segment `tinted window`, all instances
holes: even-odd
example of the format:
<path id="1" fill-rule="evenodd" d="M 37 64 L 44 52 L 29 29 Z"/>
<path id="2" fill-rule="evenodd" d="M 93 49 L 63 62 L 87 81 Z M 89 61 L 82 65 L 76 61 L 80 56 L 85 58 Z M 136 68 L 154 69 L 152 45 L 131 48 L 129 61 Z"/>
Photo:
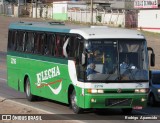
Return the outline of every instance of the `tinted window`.
<path id="1" fill-rule="evenodd" d="M 32 32 L 27 32 L 26 35 L 25 50 L 25 52 L 29 52 L 30 53 L 34 51 L 34 33 Z"/>
<path id="2" fill-rule="evenodd" d="M 46 35 L 43 33 L 36 33 L 35 40 L 34 53 L 39 54 L 44 54 L 44 43 L 46 39 Z"/>
<path id="3" fill-rule="evenodd" d="M 66 36 L 65 35 L 57 34 L 56 33 L 56 38 L 55 42 L 54 53 L 55 56 L 59 56 L 62 57 L 63 55 L 63 45 L 66 40 Z"/>
<path id="4" fill-rule="evenodd" d="M 53 55 L 54 56 L 55 40 L 55 35 L 53 34 L 47 34 L 47 38 L 45 42 L 44 43 L 44 55 Z"/>
<path id="5" fill-rule="evenodd" d="M 160 73 L 153 73 L 152 76 L 152 83 L 155 84 L 160 84 Z"/>
<path id="6" fill-rule="evenodd" d="M 24 49 L 25 37 L 26 37 L 24 32 L 22 31 L 18 31 L 17 35 L 18 33 L 17 40 L 17 46 L 16 50 L 19 51 L 24 51 Z"/>
<path id="7" fill-rule="evenodd" d="M 16 42 L 17 38 L 17 31 L 10 30 L 9 32 L 8 39 L 8 49 L 13 50 L 17 49 L 16 48 L 16 46 L 17 40 Z"/>

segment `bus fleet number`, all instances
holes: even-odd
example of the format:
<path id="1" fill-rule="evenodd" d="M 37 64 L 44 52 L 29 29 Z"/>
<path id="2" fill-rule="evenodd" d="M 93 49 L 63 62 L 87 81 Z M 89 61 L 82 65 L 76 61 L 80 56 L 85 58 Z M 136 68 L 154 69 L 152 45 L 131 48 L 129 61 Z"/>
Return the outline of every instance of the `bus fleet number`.
<path id="1" fill-rule="evenodd" d="M 11 58 L 11 64 L 16 64 L 16 59 L 15 58 Z"/>

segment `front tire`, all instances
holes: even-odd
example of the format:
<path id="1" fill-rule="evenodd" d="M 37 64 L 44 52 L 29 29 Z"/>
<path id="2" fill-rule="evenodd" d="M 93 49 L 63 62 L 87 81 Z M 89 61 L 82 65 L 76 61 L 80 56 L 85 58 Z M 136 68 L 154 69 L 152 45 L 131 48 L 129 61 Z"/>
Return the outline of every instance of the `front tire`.
<path id="1" fill-rule="evenodd" d="M 77 99 L 75 90 L 73 90 L 71 95 L 70 96 L 70 106 L 72 109 L 74 113 L 79 114 L 83 112 L 83 109 L 77 106 Z"/>
<path id="2" fill-rule="evenodd" d="M 155 98 L 153 94 L 150 95 L 148 101 L 149 99 L 149 105 L 153 107 L 154 105 L 155 107 L 156 103 Z"/>
<path id="3" fill-rule="evenodd" d="M 125 114 L 131 114 L 133 109 L 131 108 L 125 108 L 121 110 L 123 111 L 122 112 Z"/>
<path id="4" fill-rule="evenodd" d="M 31 87 L 29 78 L 27 78 L 25 86 L 25 91 L 27 100 L 29 101 L 33 101 L 37 98 L 35 96 L 31 94 Z"/>

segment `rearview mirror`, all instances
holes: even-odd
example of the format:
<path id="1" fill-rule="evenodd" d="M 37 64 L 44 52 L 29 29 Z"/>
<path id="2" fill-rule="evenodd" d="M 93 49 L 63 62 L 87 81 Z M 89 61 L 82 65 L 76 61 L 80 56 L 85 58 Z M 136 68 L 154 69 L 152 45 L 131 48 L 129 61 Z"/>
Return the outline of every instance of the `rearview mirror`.
<path id="1" fill-rule="evenodd" d="M 151 55 L 150 60 L 150 64 L 151 66 L 155 66 L 155 55 L 153 49 L 151 47 L 147 47 L 147 50 L 152 52 Z"/>
<path id="2" fill-rule="evenodd" d="M 155 54 L 153 53 L 152 52 L 150 62 L 151 66 L 155 66 Z"/>

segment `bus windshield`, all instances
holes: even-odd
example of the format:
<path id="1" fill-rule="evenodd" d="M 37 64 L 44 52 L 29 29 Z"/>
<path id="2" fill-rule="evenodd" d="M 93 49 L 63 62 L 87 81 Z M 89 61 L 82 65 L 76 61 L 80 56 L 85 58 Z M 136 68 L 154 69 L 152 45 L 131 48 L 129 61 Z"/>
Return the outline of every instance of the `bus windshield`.
<path id="1" fill-rule="evenodd" d="M 146 41 L 141 39 L 116 39 L 118 40 L 112 39 L 99 39 L 94 40 L 90 40 L 86 41 L 84 45 L 87 58 L 86 77 L 87 80 L 90 81 L 98 80 L 103 81 L 109 81 L 113 80 L 113 81 L 117 80 L 119 81 L 124 80 L 135 81 L 135 80 L 139 81 L 144 81 L 148 80 L 148 63 L 147 56 L 148 58 L 147 52 Z"/>

